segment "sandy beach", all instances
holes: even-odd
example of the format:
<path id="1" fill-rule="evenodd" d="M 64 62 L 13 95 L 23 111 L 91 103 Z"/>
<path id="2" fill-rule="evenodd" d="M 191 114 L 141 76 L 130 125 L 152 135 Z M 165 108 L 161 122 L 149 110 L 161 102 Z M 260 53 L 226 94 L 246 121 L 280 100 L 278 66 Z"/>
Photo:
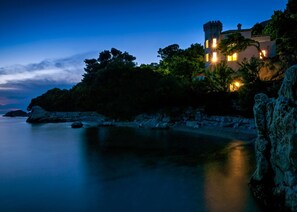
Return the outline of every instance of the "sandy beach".
<path id="1" fill-rule="evenodd" d="M 185 132 L 198 134 L 205 135 L 213 136 L 231 139 L 251 142 L 252 141 L 257 137 L 256 130 L 254 129 L 231 128 L 223 127 L 202 127 L 198 128 L 190 127 L 183 125 L 175 125 L 167 129 L 153 129 L 156 130 L 171 130 Z M 140 125 L 134 122 L 114 122 L 113 121 L 112 126 L 119 127 L 133 127 L 138 128 L 139 126 Z M 95 125 L 93 123 L 93 126 L 98 126 L 97 124 Z M 143 127 L 146 128 L 148 127 Z"/>

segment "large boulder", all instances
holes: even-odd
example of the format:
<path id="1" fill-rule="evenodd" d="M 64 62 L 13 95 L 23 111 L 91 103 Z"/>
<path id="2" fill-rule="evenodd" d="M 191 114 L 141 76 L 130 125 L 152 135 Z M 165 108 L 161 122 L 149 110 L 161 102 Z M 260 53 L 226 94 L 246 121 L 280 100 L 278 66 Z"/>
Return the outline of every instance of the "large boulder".
<path id="1" fill-rule="evenodd" d="M 292 211 L 297 211 L 297 64 L 287 70 L 281 87 L 279 91 L 279 95 L 277 99 L 270 99 L 264 94 L 257 94 L 255 98 L 254 113 L 258 136 L 255 144 L 256 150 L 256 170 L 251 179 L 251 185 L 252 189 L 258 198 L 265 196 L 268 197 L 267 192 L 271 194 L 270 200 L 278 199 L 278 201 L 273 201 L 283 204 L 276 205 L 270 202 L 268 204 L 280 207 L 285 207 Z M 270 199 L 264 198 L 266 201 Z M 258 191 L 260 187 L 261 192 Z"/>
<path id="2" fill-rule="evenodd" d="M 31 123 L 46 122 L 45 120 L 49 117 L 49 112 L 45 111 L 44 109 L 39 106 L 33 106 L 30 114 L 27 120 L 27 122 Z"/>
<path id="3" fill-rule="evenodd" d="M 83 127 L 83 123 L 79 121 L 75 121 L 77 122 L 73 122 L 71 125 L 72 128 L 82 128 Z"/>

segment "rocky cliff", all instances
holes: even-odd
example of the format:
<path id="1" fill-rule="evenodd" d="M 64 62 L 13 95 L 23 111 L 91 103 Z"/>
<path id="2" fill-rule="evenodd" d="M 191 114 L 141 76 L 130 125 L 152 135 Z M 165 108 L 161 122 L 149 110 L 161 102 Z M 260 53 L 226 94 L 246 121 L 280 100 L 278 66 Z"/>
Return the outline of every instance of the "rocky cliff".
<path id="1" fill-rule="evenodd" d="M 255 196 L 268 206 L 273 207 L 275 211 L 282 210 L 286 210 L 297 211 L 297 64 L 287 70 L 277 99 L 270 99 L 264 94 L 256 94 L 255 99 L 254 111 L 257 134 L 258 134 L 255 145 L 256 149 L 256 170 L 251 179 L 251 187 Z"/>

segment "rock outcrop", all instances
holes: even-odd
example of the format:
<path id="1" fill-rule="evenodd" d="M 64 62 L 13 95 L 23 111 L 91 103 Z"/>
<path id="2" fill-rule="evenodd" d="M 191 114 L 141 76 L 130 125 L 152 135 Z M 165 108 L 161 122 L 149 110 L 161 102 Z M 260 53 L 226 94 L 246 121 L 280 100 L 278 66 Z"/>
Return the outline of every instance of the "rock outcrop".
<path id="1" fill-rule="evenodd" d="M 173 122 L 171 122 L 171 118 L 170 117 L 163 114 L 154 114 L 150 115 L 146 114 L 142 114 L 135 117 L 134 121 L 139 127 L 155 129 L 169 129 L 170 126 L 173 126 Z"/>
<path id="2" fill-rule="evenodd" d="M 74 122 L 78 121 L 97 122 L 103 122 L 107 118 L 95 112 L 49 112 L 38 106 L 33 106 L 31 112 L 27 120 L 27 122 L 32 123 L 48 123 L 53 122 L 51 123 L 60 122 Z"/>
<path id="3" fill-rule="evenodd" d="M 256 94 L 255 99 L 254 112 L 256 125 L 258 136 L 255 143 L 256 151 L 256 170 L 251 179 L 251 188 L 257 198 L 271 206 L 276 210 L 285 208 L 292 211 L 297 211 L 297 64 L 287 70 L 277 99 L 270 99 L 264 94 Z"/>
<path id="4" fill-rule="evenodd" d="M 25 112 L 21 110 L 13 110 L 15 111 L 10 111 L 3 115 L 5 117 L 28 117 L 28 113 Z"/>
<path id="5" fill-rule="evenodd" d="M 137 116 L 134 121 L 138 123 L 143 126 L 150 128 L 158 128 L 158 126 L 161 128 L 167 128 L 176 125 L 181 125 L 192 128 L 215 128 L 219 127 L 222 128 L 245 129 L 250 130 L 254 130 L 255 128 L 254 120 L 252 119 L 240 117 L 224 116 L 209 116 L 204 113 L 198 109 L 197 110 L 193 109 L 188 109 L 177 117 L 172 117 L 162 114 L 155 114 L 151 115 L 143 114 Z"/>

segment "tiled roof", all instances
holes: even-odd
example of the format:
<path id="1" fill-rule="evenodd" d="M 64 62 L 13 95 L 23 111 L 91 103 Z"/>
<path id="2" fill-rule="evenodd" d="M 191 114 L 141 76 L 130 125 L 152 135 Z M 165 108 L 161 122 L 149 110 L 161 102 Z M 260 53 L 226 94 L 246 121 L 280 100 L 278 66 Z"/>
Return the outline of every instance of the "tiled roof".
<path id="1" fill-rule="evenodd" d="M 229 30 L 221 32 L 221 34 L 228 34 L 238 32 L 244 32 L 251 31 L 251 29 L 242 29 L 240 30 L 236 29 L 234 30 Z"/>

